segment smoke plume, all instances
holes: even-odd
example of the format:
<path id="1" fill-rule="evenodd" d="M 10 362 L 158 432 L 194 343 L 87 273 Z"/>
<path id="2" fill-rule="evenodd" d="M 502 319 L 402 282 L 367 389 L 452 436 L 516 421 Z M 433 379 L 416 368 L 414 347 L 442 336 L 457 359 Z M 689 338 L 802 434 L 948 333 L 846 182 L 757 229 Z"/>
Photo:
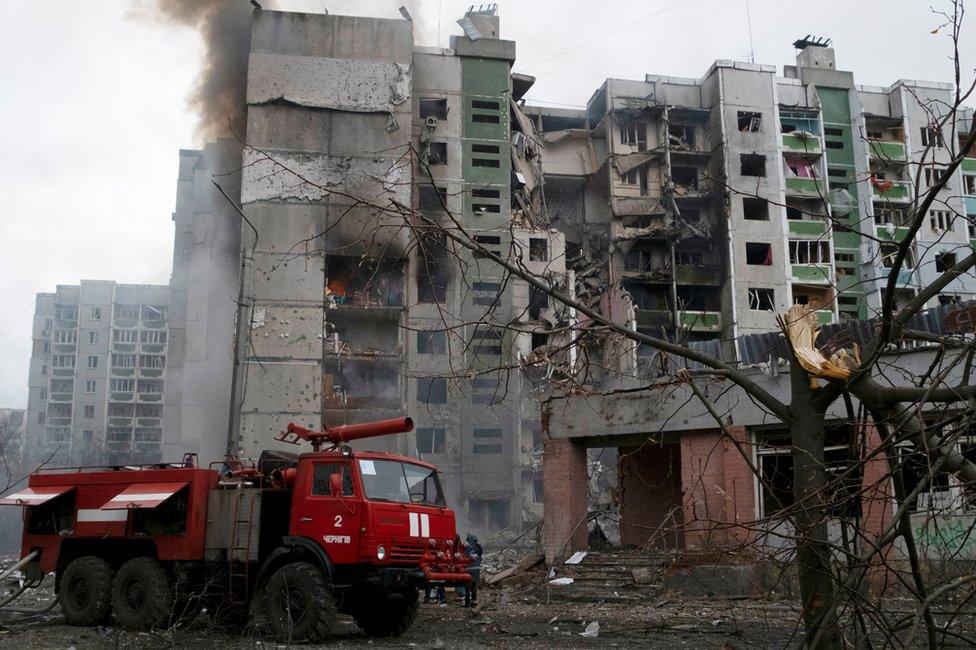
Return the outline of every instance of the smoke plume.
<path id="1" fill-rule="evenodd" d="M 243 142 L 245 127 L 245 100 L 247 67 L 250 39 L 252 6 L 245 0 L 156 0 L 150 13 L 138 12 L 151 18 L 198 29 L 204 41 L 205 49 L 204 66 L 187 101 L 199 116 L 198 135 L 205 141 L 212 141 L 220 137 L 239 137 Z"/>

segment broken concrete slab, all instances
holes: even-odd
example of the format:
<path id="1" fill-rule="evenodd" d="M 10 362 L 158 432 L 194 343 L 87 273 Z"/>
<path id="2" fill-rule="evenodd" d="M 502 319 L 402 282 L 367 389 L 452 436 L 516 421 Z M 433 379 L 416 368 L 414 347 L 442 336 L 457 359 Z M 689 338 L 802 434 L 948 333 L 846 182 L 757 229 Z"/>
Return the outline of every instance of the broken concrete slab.
<path id="1" fill-rule="evenodd" d="M 250 55 L 248 78 L 247 104 L 260 104 L 283 101 L 308 107 L 356 112 L 392 112 L 409 101 L 411 85 L 411 71 L 409 66 L 392 61 L 331 58 L 312 56 L 295 56 L 255 52 Z"/>

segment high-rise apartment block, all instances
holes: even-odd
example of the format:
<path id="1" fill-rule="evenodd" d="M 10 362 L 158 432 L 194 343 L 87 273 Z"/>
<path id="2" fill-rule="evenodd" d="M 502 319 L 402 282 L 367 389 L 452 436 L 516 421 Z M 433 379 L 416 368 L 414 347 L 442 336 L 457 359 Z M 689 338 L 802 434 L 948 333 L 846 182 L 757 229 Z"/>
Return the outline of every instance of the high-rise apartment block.
<path id="1" fill-rule="evenodd" d="M 255 14 L 248 80 L 247 135 L 241 191 L 243 209 L 254 229 L 242 229 L 246 313 L 240 318 L 237 426 L 241 452 L 250 455 L 267 446 L 290 419 L 320 427 L 409 414 L 417 422 L 416 436 L 374 440 L 376 448 L 413 453 L 435 460 L 445 473 L 448 493 L 466 512 L 472 525 L 496 529 L 522 524 L 521 494 L 528 492 L 527 509 L 536 503 L 531 455 L 540 429 L 537 402 L 524 400 L 520 360 L 542 344 L 558 315 L 548 299 L 483 256 L 453 244 L 433 223 L 466 229 L 485 249 L 520 263 L 561 285 L 566 272 L 561 235 L 533 222 L 533 203 L 541 198 L 526 139 L 512 122 L 512 98 L 527 89 L 512 81 L 515 43 L 499 39 L 494 9 L 468 12 L 465 36 L 453 37 L 451 49 L 415 47 L 411 22 L 264 11 Z"/>
<path id="2" fill-rule="evenodd" d="M 152 285 L 127 285 L 103 281 L 83 281 L 77 286 L 58 285 L 56 292 L 38 294 L 33 326 L 33 346 L 29 377 L 26 452 L 34 457 L 53 455 L 55 459 L 85 462 L 106 457 L 121 463 L 134 458 L 156 460 L 163 452 L 163 426 L 168 348 L 169 287 Z"/>

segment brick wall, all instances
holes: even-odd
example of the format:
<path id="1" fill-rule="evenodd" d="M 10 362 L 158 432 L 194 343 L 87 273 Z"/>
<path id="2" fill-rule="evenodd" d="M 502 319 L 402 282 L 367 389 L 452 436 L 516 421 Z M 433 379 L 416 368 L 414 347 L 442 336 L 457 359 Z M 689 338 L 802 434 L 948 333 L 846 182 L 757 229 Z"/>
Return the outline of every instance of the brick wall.
<path id="1" fill-rule="evenodd" d="M 882 536 L 884 529 L 892 522 L 895 505 L 893 485 L 889 477 L 890 470 L 887 455 L 881 452 L 871 456 L 872 452 L 880 447 L 881 441 L 877 428 L 872 422 L 864 427 L 864 452 L 866 459 L 863 466 L 862 485 L 862 527 L 866 543 L 872 545 Z M 892 552 L 892 546 L 890 545 L 874 557 L 869 567 L 867 576 L 870 590 L 875 594 L 884 593 L 888 588 L 896 586 L 896 579 L 887 564 Z"/>
<path id="2" fill-rule="evenodd" d="M 745 543 L 752 539 L 752 533 L 741 525 L 756 520 L 754 475 L 736 445 L 718 430 L 683 434 L 681 438 L 681 470 L 685 527 L 685 547 L 691 550 L 715 549 Z M 730 427 L 730 433 L 747 454 L 751 454 L 746 427 Z"/>
<path id="3" fill-rule="evenodd" d="M 544 532 L 546 561 L 550 564 L 567 556 L 577 550 L 586 550 L 588 532 L 585 520 L 588 510 L 588 481 L 586 449 L 567 439 L 547 439 L 544 444 L 543 467 Z"/>
<path id="4" fill-rule="evenodd" d="M 748 525 L 756 521 L 759 513 L 756 502 L 756 477 L 749 463 L 756 463 L 747 427 L 728 427 L 728 436 L 724 436 L 724 482 L 726 510 L 726 521 L 733 525 L 729 530 L 729 542 L 734 545 L 747 544 L 755 540 L 755 533 Z"/>
<path id="5" fill-rule="evenodd" d="M 667 549 L 682 548 L 684 541 L 681 531 L 683 516 L 681 492 L 680 444 L 661 444 L 649 441 L 641 447 L 619 447 L 618 479 L 621 497 L 621 515 L 620 538 L 622 545 L 642 545 L 648 544 L 656 548 Z"/>

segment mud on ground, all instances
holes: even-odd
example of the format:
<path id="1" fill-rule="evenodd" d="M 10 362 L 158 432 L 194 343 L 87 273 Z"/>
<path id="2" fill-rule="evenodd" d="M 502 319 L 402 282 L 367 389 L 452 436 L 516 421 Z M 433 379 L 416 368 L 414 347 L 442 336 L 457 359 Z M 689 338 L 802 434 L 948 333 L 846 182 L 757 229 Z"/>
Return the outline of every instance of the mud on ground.
<path id="1" fill-rule="evenodd" d="M 394 639 L 372 639 L 360 633 L 350 618 L 342 617 L 328 645 L 340 648 L 365 646 L 399 648 L 583 648 L 611 647 L 630 648 L 781 648 L 799 645 L 803 635 L 795 629 L 797 617 L 793 605 L 780 602 L 672 599 L 665 594 L 648 603 L 571 602 L 560 599 L 554 588 L 542 584 L 484 589 L 478 610 L 462 609 L 454 594 L 448 592 L 448 605 L 423 605 L 417 622 L 407 634 Z M 261 622 L 254 622 L 238 634 L 215 630 L 204 613 L 186 628 L 148 633 L 127 632 L 113 627 L 85 628 L 66 626 L 57 607 L 48 614 L 27 620 L 10 614 L 0 614 L 0 648 L 73 648 L 77 650 L 112 648 L 239 648 L 258 649 L 287 647 L 273 642 Z M 53 595 L 48 587 L 17 601 L 20 606 L 35 607 Z M 595 621 L 599 623 L 598 637 L 586 637 L 580 635 Z"/>

